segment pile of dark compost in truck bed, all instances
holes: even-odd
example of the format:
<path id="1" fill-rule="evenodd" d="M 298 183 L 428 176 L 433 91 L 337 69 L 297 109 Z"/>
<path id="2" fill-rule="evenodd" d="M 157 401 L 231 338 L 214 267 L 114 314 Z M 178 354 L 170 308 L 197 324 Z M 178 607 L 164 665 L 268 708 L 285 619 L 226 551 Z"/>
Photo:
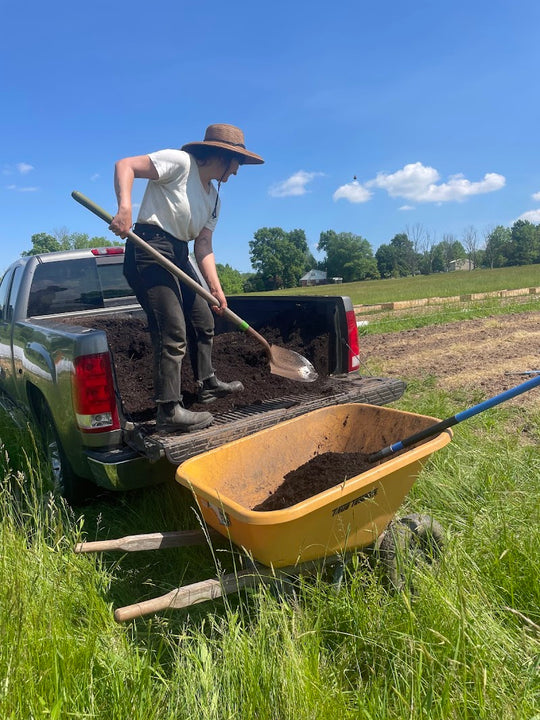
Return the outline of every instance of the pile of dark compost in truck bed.
<path id="1" fill-rule="evenodd" d="M 380 463 L 370 463 L 365 453 L 342 453 L 328 452 L 316 456 L 297 468 L 286 474 L 282 484 L 262 502 L 253 507 L 253 511 L 272 511 L 287 508 L 319 493 L 323 492 L 352 478 Z"/>
<path id="2" fill-rule="evenodd" d="M 313 364 L 319 375 L 315 382 L 309 383 L 295 381 L 271 374 L 267 354 L 262 345 L 241 331 L 235 331 L 218 334 L 214 340 L 213 362 L 217 377 L 224 381 L 240 380 L 244 386 L 244 391 L 217 400 L 207 405 L 197 403 L 197 388 L 190 362 L 186 355 L 182 367 L 182 389 L 184 407 L 196 410 L 209 410 L 213 415 L 226 413 L 236 409 L 287 396 L 311 395 L 318 397 L 336 393 L 342 383 L 328 379 L 328 335 L 317 333 L 316 322 L 311 329 L 309 323 L 302 323 L 302 327 L 288 326 L 283 318 L 284 327 L 278 330 L 261 328 L 260 333 L 269 343 L 285 347 L 301 354 Z M 79 317 L 70 319 L 70 323 L 105 331 L 112 354 L 117 383 L 126 417 L 135 422 L 145 422 L 155 417 L 152 370 L 153 366 L 153 353 L 146 318 L 125 314 L 112 317 Z"/>

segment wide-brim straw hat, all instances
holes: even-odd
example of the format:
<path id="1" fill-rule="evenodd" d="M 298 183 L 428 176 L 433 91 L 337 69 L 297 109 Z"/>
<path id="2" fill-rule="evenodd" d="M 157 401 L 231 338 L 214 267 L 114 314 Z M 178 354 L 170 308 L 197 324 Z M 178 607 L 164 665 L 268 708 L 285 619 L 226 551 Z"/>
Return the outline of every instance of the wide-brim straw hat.
<path id="1" fill-rule="evenodd" d="M 182 146 L 182 150 L 187 151 L 198 146 L 213 146 L 228 150 L 238 155 L 243 156 L 245 164 L 260 164 L 264 163 L 263 158 L 256 154 L 247 150 L 245 146 L 244 134 L 242 130 L 232 125 L 226 124 L 211 124 L 206 130 L 204 140 L 188 143 Z"/>

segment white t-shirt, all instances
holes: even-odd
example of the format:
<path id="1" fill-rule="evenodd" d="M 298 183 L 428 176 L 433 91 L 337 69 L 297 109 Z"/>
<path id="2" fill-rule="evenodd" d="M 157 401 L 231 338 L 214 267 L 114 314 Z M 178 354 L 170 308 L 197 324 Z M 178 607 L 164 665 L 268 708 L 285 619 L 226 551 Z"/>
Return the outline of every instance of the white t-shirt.
<path id="1" fill-rule="evenodd" d="M 143 198 L 138 216 L 137 222 L 155 224 L 168 232 L 178 239 L 185 241 L 194 240 L 205 227 L 213 231 L 216 226 L 220 208 L 219 200 L 216 212 L 216 218 L 212 218 L 217 195 L 216 187 L 211 182 L 208 193 L 201 182 L 195 158 L 184 151 L 176 149 L 167 149 L 148 154 L 159 175 L 158 180 L 149 180 Z"/>

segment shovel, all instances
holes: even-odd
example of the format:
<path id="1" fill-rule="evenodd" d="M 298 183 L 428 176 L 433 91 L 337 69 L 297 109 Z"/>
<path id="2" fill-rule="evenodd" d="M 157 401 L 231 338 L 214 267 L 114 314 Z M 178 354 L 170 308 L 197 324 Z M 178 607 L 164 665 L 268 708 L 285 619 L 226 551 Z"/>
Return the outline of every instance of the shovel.
<path id="1" fill-rule="evenodd" d="M 264 347 L 269 361 L 271 373 L 293 380 L 304 382 L 314 382 L 318 376 L 314 367 L 307 359 L 294 351 L 271 344 L 245 321 L 227 307 L 222 310 L 223 317 L 234 324 L 253 338 Z M 212 294 L 132 231 L 128 231 L 127 236 L 131 241 L 153 257 L 157 262 L 203 298 L 212 306 L 220 308 L 219 302 Z M 102 219 L 110 225 L 113 218 L 110 214 L 79 192 L 74 190 L 71 197 Z"/>
<path id="2" fill-rule="evenodd" d="M 487 400 L 444 420 L 437 423 L 404 439 L 386 447 L 368 456 L 367 461 L 373 463 L 383 459 L 405 448 L 423 440 L 433 436 L 444 430 L 469 418 L 516 396 L 526 392 L 540 385 L 540 375 L 505 391 Z"/>

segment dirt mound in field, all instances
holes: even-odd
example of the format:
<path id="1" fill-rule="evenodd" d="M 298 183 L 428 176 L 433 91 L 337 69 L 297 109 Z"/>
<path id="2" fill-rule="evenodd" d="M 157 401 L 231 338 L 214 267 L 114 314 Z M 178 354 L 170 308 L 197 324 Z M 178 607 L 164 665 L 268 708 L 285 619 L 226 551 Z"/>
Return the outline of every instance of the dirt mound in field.
<path id="1" fill-rule="evenodd" d="M 429 376 L 435 377 L 435 384 L 442 389 L 451 390 L 461 388 L 471 394 L 472 404 L 479 401 L 478 396 L 486 398 L 496 395 L 526 380 L 529 376 L 518 374 L 531 370 L 540 369 L 540 312 L 530 312 L 461 321 L 398 332 L 362 336 L 360 340 L 362 372 L 377 365 L 377 373 L 407 380 Z M 536 389 L 511 401 L 527 403 L 540 401 L 540 390 Z"/>

